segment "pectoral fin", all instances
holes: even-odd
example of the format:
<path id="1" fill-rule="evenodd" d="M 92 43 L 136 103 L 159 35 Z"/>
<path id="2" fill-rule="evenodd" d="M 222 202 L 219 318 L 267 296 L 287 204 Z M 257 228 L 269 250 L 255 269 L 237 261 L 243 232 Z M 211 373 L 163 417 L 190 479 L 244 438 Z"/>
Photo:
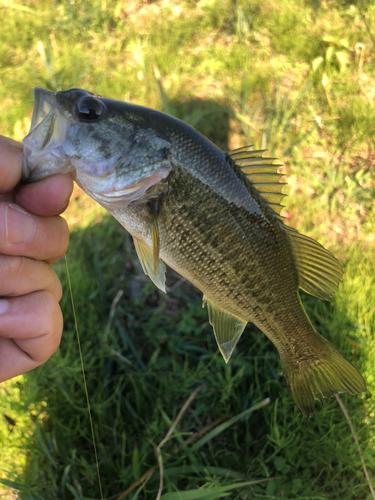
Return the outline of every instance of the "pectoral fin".
<path id="1" fill-rule="evenodd" d="M 210 324 L 213 326 L 215 337 L 220 351 L 227 364 L 239 339 L 247 323 L 247 321 L 233 315 L 221 307 L 216 305 L 204 296 L 203 299 L 203 308 L 206 303 L 207 305 Z"/>
<path id="2" fill-rule="evenodd" d="M 136 251 L 142 267 L 145 274 L 148 275 L 155 285 L 162 291 L 166 294 L 165 285 L 165 281 L 166 267 L 164 263 L 160 260 L 157 252 L 157 264 L 155 264 L 155 254 L 154 249 L 152 249 L 147 245 L 143 242 L 133 237 L 134 242 Z"/>
<path id="3" fill-rule="evenodd" d="M 151 234 L 153 249 L 154 274 L 158 274 L 159 268 L 159 261 L 160 263 L 159 254 L 160 242 L 158 225 L 157 218 L 156 214 L 152 214 L 151 230 Z"/>

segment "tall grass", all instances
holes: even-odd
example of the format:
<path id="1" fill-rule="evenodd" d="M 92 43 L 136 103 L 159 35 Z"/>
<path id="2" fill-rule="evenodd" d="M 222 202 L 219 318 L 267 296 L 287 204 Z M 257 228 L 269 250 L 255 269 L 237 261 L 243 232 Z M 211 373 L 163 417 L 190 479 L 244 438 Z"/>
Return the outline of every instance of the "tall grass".
<path id="1" fill-rule="evenodd" d="M 0 32 L 0 133 L 20 139 L 27 133 L 32 105 L 32 88 L 40 86 L 55 90 L 78 86 L 111 97 L 164 110 L 190 123 L 225 150 L 250 143 L 282 158 L 290 184 L 285 213 L 289 223 L 323 243 L 340 258 L 346 274 L 331 304 L 302 293 L 302 300 L 315 327 L 357 365 L 367 380 L 369 392 L 361 397 L 341 397 L 354 426 L 371 481 L 375 464 L 374 393 L 374 210 L 374 66 L 375 2 L 285 1 L 262 2 L 240 0 L 164 1 L 86 0 L 18 2 L 0 2 L 2 25 Z M 199 292 L 171 270 L 168 274 L 168 295 L 161 294 L 141 272 L 129 235 L 77 189 L 67 214 L 72 230 L 68 259 L 96 439 L 104 498 L 180 499 L 210 498 L 371 499 L 358 450 L 345 417 L 335 398 L 318 407 L 314 419 L 306 422 L 295 407 L 284 381 L 275 347 L 257 330 L 248 325 L 228 366 L 218 352 Z M 62 302 L 65 324 L 61 348 L 46 365 L 1 387 L 0 473 L 5 499 L 15 492 L 23 499 L 98 499 L 100 495 L 65 265 L 63 260 L 54 266 L 65 288 Z"/>

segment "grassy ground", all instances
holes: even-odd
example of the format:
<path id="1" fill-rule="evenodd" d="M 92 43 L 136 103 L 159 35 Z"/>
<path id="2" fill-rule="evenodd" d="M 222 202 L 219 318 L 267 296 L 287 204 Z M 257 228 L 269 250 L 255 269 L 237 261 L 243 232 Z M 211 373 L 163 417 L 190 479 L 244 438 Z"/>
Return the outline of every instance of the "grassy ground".
<path id="1" fill-rule="evenodd" d="M 329 305 L 303 293 L 302 300 L 315 327 L 357 365 L 368 382 L 369 393 L 359 397 L 341 397 L 356 431 L 370 478 L 374 480 L 375 446 L 375 374 L 372 361 L 375 357 L 374 190 L 375 2 L 271 0 L 267 2 L 210 0 L 141 1 L 81 0 L 17 2 L 0 0 L 2 27 L 0 33 L 0 133 L 20 139 L 28 132 L 34 86 L 57 90 L 78 86 L 118 99 L 162 109 L 190 123 L 225 150 L 249 143 L 266 148 L 283 160 L 290 184 L 285 213 L 290 224 L 321 241 L 338 256 L 345 270 L 344 280 Z M 104 498 L 156 499 L 163 469 L 163 499 L 265 498 L 314 499 L 372 499 L 348 423 L 336 400 L 327 401 L 310 422 L 304 420 L 295 407 L 283 378 L 276 350 L 261 333 L 249 325 L 227 367 L 219 355 L 199 292 L 170 270 L 167 296 L 159 292 L 141 272 L 129 235 L 81 192 L 76 191 L 67 215 L 72 231 L 68 258 L 92 414 Z M 65 265 L 63 260 L 55 266 L 63 284 L 64 336 L 60 351 L 43 367 L 0 387 L 1 438 L 0 471 L 4 499 L 19 494 L 22 499 L 99 499 L 100 494 Z M 173 426 L 182 407 L 182 418 Z"/>

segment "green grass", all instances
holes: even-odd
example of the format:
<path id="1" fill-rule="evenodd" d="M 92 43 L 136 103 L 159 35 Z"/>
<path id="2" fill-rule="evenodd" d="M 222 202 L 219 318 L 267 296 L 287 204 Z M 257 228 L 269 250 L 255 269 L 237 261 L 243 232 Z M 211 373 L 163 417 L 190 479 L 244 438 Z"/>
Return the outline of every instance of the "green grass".
<path id="1" fill-rule="evenodd" d="M 156 2 L 96 0 L 13 2 L 0 0 L 2 27 L 0 33 L 0 133 L 22 140 L 30 123 L 33 87 L 43 86 L 53 90 L 80 87 L 122 100 L 162 109 L 190 123 L 225 150 L 251 143 L 283 159 L 289 183 L 285 214 L 290 224 L 321 241 L 339 257 L 345 272 L 343 281 L 330 304 L 302 294 L 303 303 L 315 327 L 357 365 L 367 380 L 369 393 L 359 397 L 341 396 L 355 428 L 370 476 L 374 484 L 375 442 L 375 374 L 373 364 L 375 358 L 374 177 L 375 2 L 271 0 L 267 2 L 217 0 Z M 314 419 L 307 422 L 297 411 L 283 378 L 276 349 L 258 330 L 248 325 L 228 366 L 221 359 L 198 291 L 172 271 L 168 272 L 169 293 L 165 296 L 143 275 L 130 238 L 117 223 L 77 191 L 67 215 L 72 231 L 68 259 L 95 433 L 104 498 L 119 499 L 131 488 L 128 498 L 155 499 L 159 488 L 158 449 L 163 462 L 163 499 L 223 498 L 254 499 L 372 499 L 350 428 L 335 398 L 316 408 Z M 0 479 L 4 485 L 3 498 L 11 498 L 11 491 L 24 499 L 100 499 L 96 466 L 64 259 L 54 266 L 65 288 L 62 302 L 65 324 L 61 349 L 42 368 L 1 386 Z M 167 441 L 159 448 L 185 402 L 199 388 Z"/>

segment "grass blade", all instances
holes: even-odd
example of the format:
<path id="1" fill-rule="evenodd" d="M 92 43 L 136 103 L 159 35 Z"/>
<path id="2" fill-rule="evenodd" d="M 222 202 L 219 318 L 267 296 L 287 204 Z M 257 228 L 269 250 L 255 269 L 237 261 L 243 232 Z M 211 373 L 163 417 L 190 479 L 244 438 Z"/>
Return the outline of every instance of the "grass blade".
<path id="1" fill-rule="evenodd" d="M 223 423 L 218 426 L 201 439 L 190 448 L 191 453 L 199 449 L 206 443 L 215 437 L 242 418 L 259 409 L 269 404 L 270 400 L 271 399 L 267 398 L 266 399 Z"/>
<path id="2" fill-rule="evenodd" d="M 6 486 L 17 490 L 22 491 L 23 485 L 20 483 L 15 482 L 7 479 L 0 479 L 0 484 L 2 484 Z"/>
<path id="3" fill-rule="evenodd" d="M 263 479 L 261 480 L 256 480 L 228 485 L 216 488 L 209 489 L 203 488 L 196 490 L 190 490 L 182 492 L 173 492 L 165 494 L 161 497 L 161 500 L 199 500 L 197 499 L 211 500 L 228 496 L 230 491 L 237 488 L 243 488 L 257 484 L 265 481 L 268 479 Z"/>

